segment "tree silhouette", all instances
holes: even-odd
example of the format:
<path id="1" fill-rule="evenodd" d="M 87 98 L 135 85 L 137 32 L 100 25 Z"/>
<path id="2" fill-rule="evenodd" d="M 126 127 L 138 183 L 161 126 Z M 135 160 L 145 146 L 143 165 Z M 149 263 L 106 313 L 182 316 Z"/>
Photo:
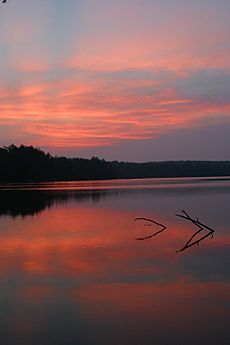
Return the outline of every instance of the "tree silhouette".
<path id="1" fill-rule="evenodd" d="M 106 161 L 94 156 L 90 159 L 58 157 L 54 157 L 38 148 L 23 145 L 19 146 L 13 144 L 9 146 L 0 147 L 0 181 L 39 181 L 62 180 L 76 180 L 132 178 L 178 177 L 213 176 L 230 176 L 230 161 L 171 161 L 161 162 L 133 163 L 113 161 Z"/>

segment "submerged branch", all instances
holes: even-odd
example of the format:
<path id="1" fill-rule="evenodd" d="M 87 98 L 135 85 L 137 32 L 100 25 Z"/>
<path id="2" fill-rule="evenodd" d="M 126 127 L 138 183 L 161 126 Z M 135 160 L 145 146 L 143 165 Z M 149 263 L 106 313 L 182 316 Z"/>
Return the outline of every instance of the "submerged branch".
<path id="1" fill-rule="evenodd" d="M 207 237 L 210 236 L 213 238 L 213 234 L 215 231 L 211 228 L 204 224 L 199 221 L 198 218 L 196 220 L 190 217 L 186 211 L 182 210 L 183 215 L 177 214 L 176 215 L 176 216 L 192 222 L 193 224 L 199 228 L 189 239 L 183 247 L 179 250 L 176 253 L 181 252 L 197 244 L 197 245 Z M 192 242 L 192 241 L 202 230 L 206 230 L 205 229 L 209 231 L 207 234 L 201 237 L 197 240 Z"/>
<path id="2" fill-rule="evenodd" d="M 164 231 L 166 228 L 166 226 L 155 221 L 154 220 L 142 217 L 138 217 L 134 219 L 135 221 L 139 220 L 143 220 L 148 221 L 161 227 L 162 227 L 162 229 L 158 231 L 153 234 L 143 237 L 138 237 L 134 239 L 139 240 L 144 240 L 149 239 Z"/>

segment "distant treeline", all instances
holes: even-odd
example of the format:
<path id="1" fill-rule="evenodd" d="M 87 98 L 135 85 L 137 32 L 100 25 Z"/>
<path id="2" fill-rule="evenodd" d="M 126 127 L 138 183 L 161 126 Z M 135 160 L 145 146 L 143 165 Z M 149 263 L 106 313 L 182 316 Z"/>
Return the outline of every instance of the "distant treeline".
<path id="1" fill-rule="evenodd" d="M 7 181 L 15 182 L 16 181 L 39 181 L 62 180 L 75 180 L 133 178 L 173 177 L 218 176 L 230 176 L 230 161 L 169 161 L 157 162 L 135 163 L 112 161 L 106 161 L 97 157 L 93 157 L 89 159 L 78 158 L 54 157 L 48 153 L 47 154 L 40 149 L 32 146 L 26 146 L 22 145 L 18 147 L 14 145 L 0 148 L 0 179 L 2 182 Z"/>

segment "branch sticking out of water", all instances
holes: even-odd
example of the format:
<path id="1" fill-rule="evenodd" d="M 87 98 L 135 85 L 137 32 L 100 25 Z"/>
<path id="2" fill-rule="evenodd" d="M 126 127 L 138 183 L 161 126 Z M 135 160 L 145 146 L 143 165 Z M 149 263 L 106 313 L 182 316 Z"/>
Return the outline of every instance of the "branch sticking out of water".
<path id="1" fill-rule="evenodd" d="M 138 217 L 134 219 L 135 221 L 142 220 L 150 222 L 161 227 L 162 229 L 158 231 L 153 234 L 143 237 L 138 237 L 134 239 L 138 240 L 144 240 L 149 239 L 164 231 L 166 228 L 166 226 L 155 221 L 154 220 L 142 217 Z M 145 225 L 147 225 L 146 223 Z"/>
<path id="2" fill-rule="evenodd" d="M 198 244 L 206 238 L 206 237 L 211 236 L 211 238 L 213 238 L 213 234 L 215 231 L 211 228 L 204 224 L 200 222 L 198 218 L 196 220 L 190 217 L 186 211 L 182 210 L 182 213 L 184 214 L 176 214 L 176 216 L 192 222 L 194 225 L 198 227 L 198 231 L 195 232 L 189 239 L 183 247 L 179 250 L 176 253 L 181 252 L 195 245 L 200 245 Z M 197 240 L 196 241 L 192 241 L 197 235 L 205 229 L 209 231 L 208 233 L 201 237 Z"/>

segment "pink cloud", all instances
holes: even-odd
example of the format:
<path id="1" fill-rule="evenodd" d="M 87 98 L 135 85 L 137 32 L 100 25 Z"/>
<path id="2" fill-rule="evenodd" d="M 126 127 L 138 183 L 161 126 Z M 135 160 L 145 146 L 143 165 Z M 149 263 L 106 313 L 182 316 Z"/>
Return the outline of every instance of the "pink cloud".
<path id="1" fill-rule="evenodd" d="M 171 130 L 198 126 L 200 122 L 217 117 L 229 119 L 229 81 L 223 78 L 223 74 L 227 75 L 230 67 L 229 50 L 229 27 L 220 19 L 226 14 L 217 5 L 207 6 L 200 4 L 197 12 L 197 5 L 191 4 L 178 6 L 158 4 L 149 2 L 140 5 L 136 1 L 130 8 L 130 3 L 126 1 L 113 4 L 95 1 L 86 1 L 81 11 L 81 26 L 77 21 L 79 14 L 74 12 L 68 15 L 68 24 L 57 21 L 52 5 L 29 4 L 30 15 L 18 4 L 1 22 L 0 42 L 5 44 L 6 58 L 1 71 L 8 75 L 3 77 L 0 89 L 0 124 L 5 127 L 2 139 L 28 144 L 32 143 L 43 146 L 75 147 L 104 146 L 123 140 L 152 138 Z M 218 70 L 215 75 L 201 74 L 204 70 Z M 221 76 L 217 85 L 216 78 L 218 72 Z M 209 87 L 216 84 L 213 90 Z M 201 78 L 196 77 L 200 72 Z M 67 30 L 66 25 L 71 29 Z"/>
<path id="2" fill-rule="evenodd" d="M 200 122 L 218 115 L 229 119 L 230 104 L 221 101 L 217 103 L 208 95 L 200 99 L 190 86 L 185 96 L 181 98 L 179 84 L 189 81 L 190 73 L 180 76 L 176 73 L 164 77 L 157 76 L 158 80 L 154 80 L 154 74 L 149 81 L 141 77 L 141 73 L 149 72 L 141 70 L 140 75 L 133 80 L 125 78 L 125 70 L 116 80 L 116 74 L 111 84 L 108 75 L 99 74 L 96 82 L 87 77 L 83 82 L 76 76 L 70 80 L 51 81 L 44 83 L 28 82 L 11 89 L 2 86 L 0 94 L 1 103 L 0 108 L 0 123 L 6 127 L 6 133 L 11 133 L 11 137 L 17 138 L 16 127 L 20 128 L 19 141 L 24 137 L 24 143 L 29 143 L 32 137 L 34 144 L 43 146 L 70 147 L 83 147 L 107 145 L 123 140 L 152 138 L 174 129 L 198 126 Z M 192 85 L 197 83 L 192 80 Z"/>

